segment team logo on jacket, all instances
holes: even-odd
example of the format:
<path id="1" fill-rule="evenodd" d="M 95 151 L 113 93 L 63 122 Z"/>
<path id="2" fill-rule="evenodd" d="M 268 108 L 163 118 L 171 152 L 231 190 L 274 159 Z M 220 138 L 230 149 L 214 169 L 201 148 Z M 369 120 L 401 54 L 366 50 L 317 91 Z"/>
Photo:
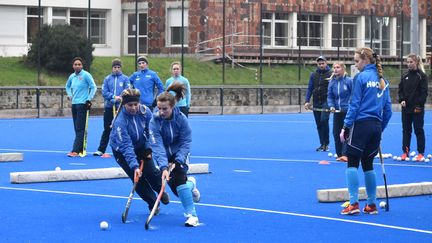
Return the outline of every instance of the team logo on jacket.
<path id="1" fill-rule="evenodd" d="M 376 81 L 368 81 L 366 85 L 367 88 L 379 88 L 380 86 L 380 82 Z"/>
<path id="2" fill-rule="evenodd" d="M 146 75 L 146 78 L 151 78 L 151 75 Z"/>
<path id="3" fill-rule="evenodd" d="M 121 87 L 123 87 L 123 82 L 120 82 L 119 85 Z"/>

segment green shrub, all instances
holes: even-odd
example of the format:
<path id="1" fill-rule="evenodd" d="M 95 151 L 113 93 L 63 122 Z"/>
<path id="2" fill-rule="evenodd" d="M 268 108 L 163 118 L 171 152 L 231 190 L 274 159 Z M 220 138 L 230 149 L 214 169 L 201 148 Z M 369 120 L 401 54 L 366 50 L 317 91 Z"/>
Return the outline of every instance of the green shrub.
<path id="1" fill-rule="evenodd" d="M 38 64 L 38 49 L 40 46 L 40 61 L 41 67 L 51 71 L 62 72 L 73 72 L 71 60 L 75 57 L 81 57 L 84 61 L 84 68 L 88 70 L 92 63 L 93 59 L 92 53 L 94 49 L 88 39 L 80 34 L 75 28 L 69 25 L 57 25 L 53 26 L 45 25 L 41 29 L 40 38 L 38 34 L 33 38 L 32 44 L 28 53 L 27 62 L 35 66 Z"/>

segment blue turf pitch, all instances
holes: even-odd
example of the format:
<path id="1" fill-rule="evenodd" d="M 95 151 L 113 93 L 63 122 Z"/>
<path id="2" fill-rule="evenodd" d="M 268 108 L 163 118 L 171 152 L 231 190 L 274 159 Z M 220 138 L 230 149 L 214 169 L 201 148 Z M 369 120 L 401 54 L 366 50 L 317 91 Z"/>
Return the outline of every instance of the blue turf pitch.
<path id="1" fill-rule="evenodd" d="M 0 152 L 24 152 L 24 162 L 0 162 L 0 208 L 0 241 L 5 242 L 263 242 L 432 242 L 432 199 L 431 195 L 390 199 L 390 212 L 381 211 L 378 215 L 343 216 L 339 214 L 341 203 L 318 203 L 316 189 L 339 188 L 345 187 L 345 163 L 336 162 L 325 153 L 314 152 L 318 141 L 312 114 L 302 114 L 253 115 L 195 116 L 189 117 L 193 132 L 192 163 L 209 163 L 212 174 L 196 175 L 203 200 L 196 206 L 202 225 L 196 228 L 183 227 L 184 220 L 180 203 L 170 192 L 172 203 L 161 207 L 161 214 L 153 218 L 149 232 L 143 229 L 148 213 L 147 205 L 138 198 L 133 200 L 127 224 L 121 223 L 121 215 L 131 188 L 131 181 L 124 179 L 27 184 L 10 184 L 9 172 L 53 170 L 58 166 L 64 170 L 113 167 L 117 165 L 114 160 L 90 156 L 83 158 L 67 158 L 66 153 L 71 149 L 73 137 L 72 120 L 67 118 L 39 119 L 0 119 L 2 134 L 0 142 Z M 389 184 L 432 181 L 432 163 L 400 162 L 386 159 L 386 170 Z M 383 153 L 401 154 L 401 132 L 400 113 L 395 113 L 384 135 L 382 145 Z M 93 152 L 97 147 L 102 130 L 102 117 L 93 117 L 89 123 L 89 151 Z M 432 152 L 432 124 L 431 113 L 427 113 L 425 124 L 427 154 Z M 381 168 L 377 159 L 375 165 L 379 185 L 383 184 Z M 111 225 L 107 231 L 99 230 L 99 223 L 104 220 Z M 319 160 L 330 160 L 330 165 L 318 165 Z M 412 149 L 416 148 L 415 138 L 413 134 Z M 360 182 L 363 187 L 363 177 L 360 171 Z M 331 138 L 331 148 L 335 147 Z"/>

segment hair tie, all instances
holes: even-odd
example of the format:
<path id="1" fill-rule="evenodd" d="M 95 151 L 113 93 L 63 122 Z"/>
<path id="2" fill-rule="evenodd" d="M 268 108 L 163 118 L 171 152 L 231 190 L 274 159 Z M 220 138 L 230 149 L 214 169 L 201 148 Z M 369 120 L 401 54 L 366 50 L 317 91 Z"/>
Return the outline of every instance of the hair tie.
<path id="1" fill-rule="evenodd" d="M 375 58 L 377 58 L 377 54 L 375 53 L 374 53 L 371 55 Z"/>

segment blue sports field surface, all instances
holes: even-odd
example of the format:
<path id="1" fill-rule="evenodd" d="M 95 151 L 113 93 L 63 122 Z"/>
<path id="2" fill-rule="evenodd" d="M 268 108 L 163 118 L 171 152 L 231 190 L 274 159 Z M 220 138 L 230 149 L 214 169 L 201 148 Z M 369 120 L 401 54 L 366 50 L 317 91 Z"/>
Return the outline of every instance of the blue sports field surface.
<path id="1" fill-rule="evenodd" d="M 199 116 L 189 117 L 193 133 L 193 142 L 191 163 L 209 163 L 212 174 L 195 175 L 202 197 L 197 209 L 201 225 L 195 228 L 184 228 L 183 209 L 178 199 L 168 190 L 172 199 L 170 205 L 161 205 L 161 213 L 153 219 L 150 230 L 144 230 L 144 224 L 149 212 L 146 204 L 136 196 L 130 209 L 128 223 L 122 224 L 121 218 L 132 184 L 126 179 L 20 184 L 10 184 L 9 172 L 54 170 L 58 166 L 63 170 L 113 167 L 117 165 L 113 158 L 102 158 L 89 155 L 84 158 L 67 158 L 66 154 L 71 148 L 74 136 L 71 118 L 35 119 L 0 119 L 1 134 L 0 152 L 24 152 L 24 162 L 0 162 L 0 242 L 7 242 L 432 242 L 432 195 L 390 199 L 390 212 L 380 211 L 378 215 L 366 215 L 346 216 L 340 215 L 341 203 L 318 203 L 316 189 L 345 188 L 345 164 L 328 157 L 326 153 L 314 151 L 319 144 L 312 113 L 299 114 Z M 432 181 L 432 163 L 402 162 L 385 159 L 388 184 L 394 184 Z M 400 155 L 402 136 L 401 132 L 400 113 L 395 113 L 383 137 L 382 152 Z M 89 123 L 88 147 L 91 154 L 97 148 L 102 130 L 102 117 L 91 117 Z M 432 153 L 432 117 L 430 112 L 425 115 L 426 153 Z M 374 160 L 379 185 L 384 185 L 379 160 Z M 106 220 L 110 225 L 107 231 L 100 231 L 99 222 Z M 412 150 L 416 149 L 415 136 L 412 137 Z M 330 165 L 318 164 L 322 160 L 330 160 Z M 362 171 L 360 172 L 360 185 L 364 187 Z M 331 135 L 331 152 L 334 152 L 334 143 Z M 361 207 L 366 203 L 362 200 Z"/>

